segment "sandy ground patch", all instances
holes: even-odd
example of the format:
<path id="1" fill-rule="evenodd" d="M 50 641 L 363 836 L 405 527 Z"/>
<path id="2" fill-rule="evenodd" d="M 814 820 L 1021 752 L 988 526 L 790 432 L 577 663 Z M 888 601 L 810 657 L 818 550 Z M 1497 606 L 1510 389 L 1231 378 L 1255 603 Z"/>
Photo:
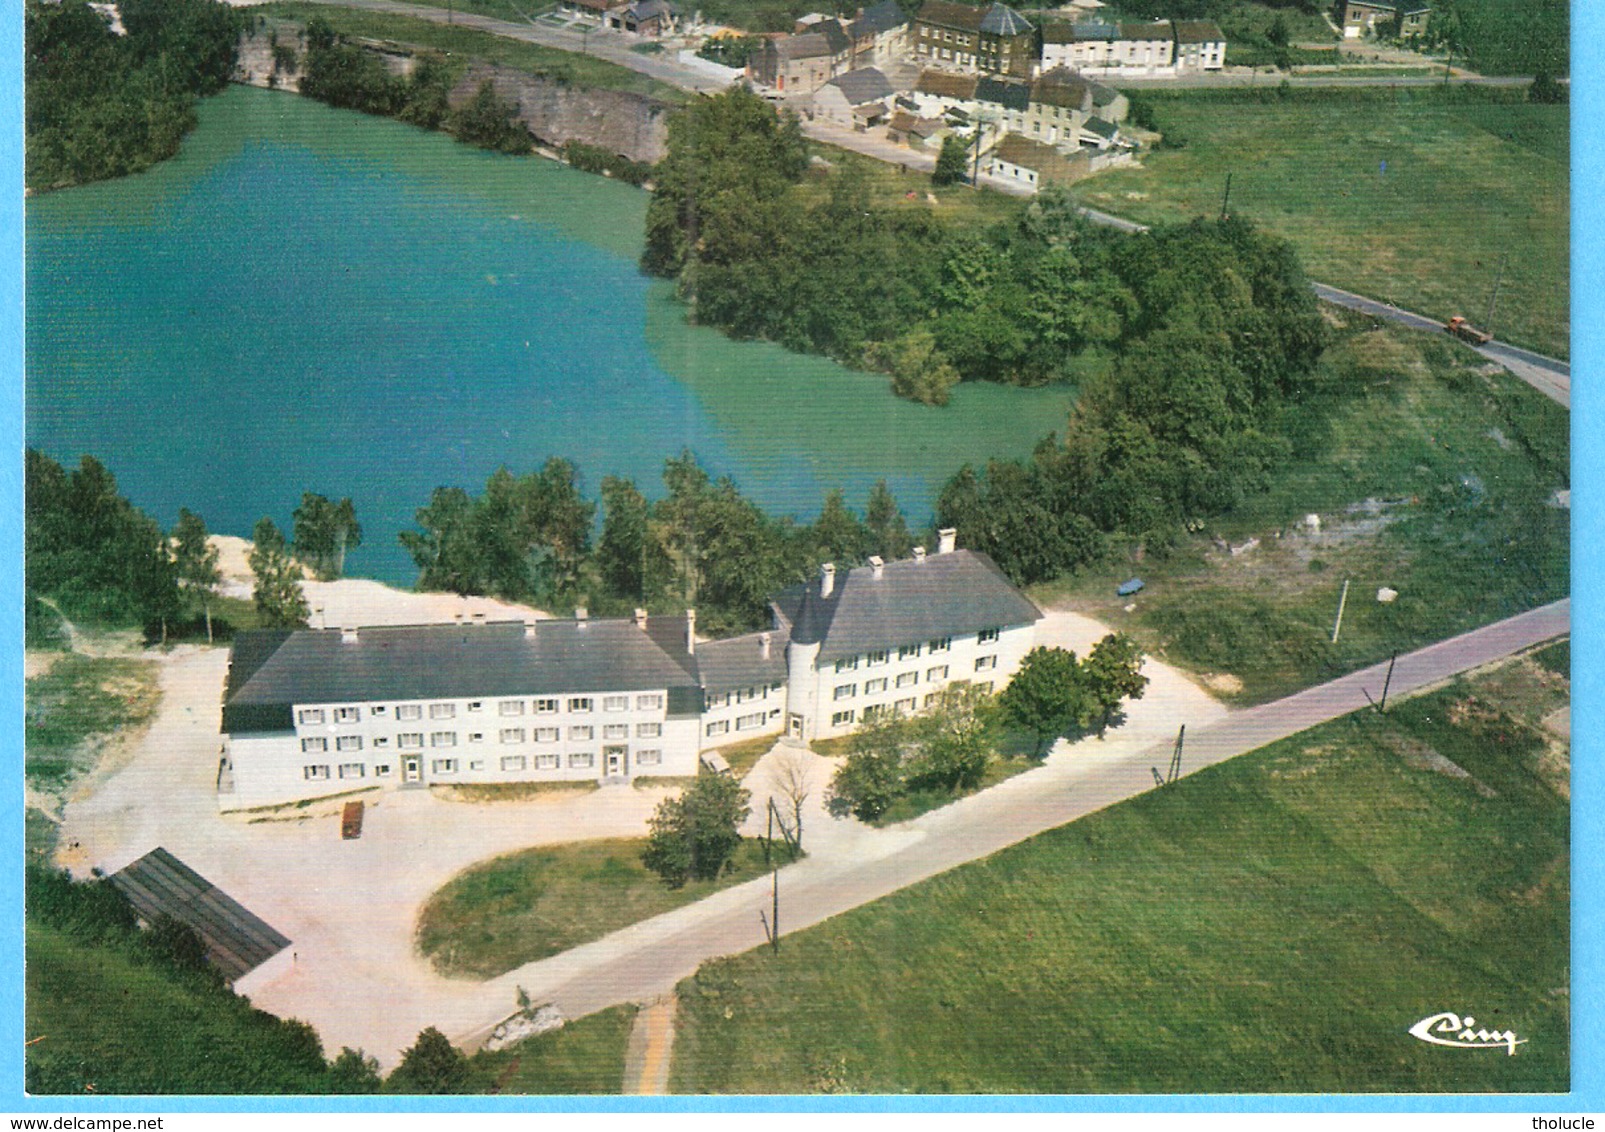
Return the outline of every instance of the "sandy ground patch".
<path id="1" fill-rule="evenodd" d="M 547 613 L 535 608 L 486 597 L 404 591 L 370 579 L 345 578 L 332 582 L 321 582 L 304 575 L 302 588 L 311 611 L 310 623 L 313 628 L 330 628 L 460 622 L 521 620 L 549 617 Z M 213 535 L 208 541 L 219 549 L 219 568 L 223 578 L 220 588 L 224 595 L 250 601 L 254 582 L 248 561 L 251 542 L 232 536 Z"/>

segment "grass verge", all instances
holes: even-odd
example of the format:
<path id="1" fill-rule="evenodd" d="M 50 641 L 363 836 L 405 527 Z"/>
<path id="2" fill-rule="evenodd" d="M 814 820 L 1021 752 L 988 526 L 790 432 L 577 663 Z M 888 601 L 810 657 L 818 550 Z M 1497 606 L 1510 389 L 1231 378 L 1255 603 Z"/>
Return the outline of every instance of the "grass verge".
<path id="1" fill-rule="evenodd" d="M 757 840 L 744 841 L 726 872 L 715 881 L 689 883 L 679 889 L 670 889 L 640 862 L 645 838 L 601 840 L 531 849 L 499 857 L 464 871 L 431 896 L 420 915 L 416 940 L 420 952 L 443 974 L 486 979 L 593 940 L 762 874 L 765 870 L 762 845 Z"/>
<path id="2" fill-rule="evenodd" d="M 1111 170 L 1076 187 L 1082 203 L 1149 224 L 1220 213 L 1227 174 L 1231 173 L 1230 207 L 1293 243 L 1310 277 L 1444 319 L 1460 313 L 1481 324 L 1499 281 L 1493 329 L 1500 338 L 1563 358 L 1569 351 L 1569 108 L 1528 104 L 1521 93 L 1474 88 L 1384 88 L 1318 89 L 1141 93 L 1168 139 L 1184 145 L 1150 152 L 1139 168 Z"/>
<path id="3" fill-rule="evenodd" d="M 759 760 L 773 748 L 779 740 L 779 735 L 771 734 L 731 744 L 717 749 L 717 753 L 723 757 L 729 765 L 731 774 L 739 780 L 747 776 Z"/>
<path id="4" fill-rule="evenodd" d="M 593 792 L 600 788 L 600 783 L 594 780 L 577 781 L 527 782 L 505 783 L 434 785 L 430 787 L 431 793 L 445 801 L 472 803 L 476 804 L 523 801 L 550 795 L 562 796 Z"/>
<path id="5" fill-rule="evenodd" d="M 786 938 L 781 947 L 709 963 L 683 984 L 672 1086 L 685 1093 L 1566 1091 L 1569 1041 L 1569 843 L 1564 766 L 1529 721 L 1567 699 L 1565 681 L 1521 659 L 1504 669 L 1376 713 L 1348 717 L 1144 795 Z M 1414 1022 L 1445 1009 L 1500 1022 L 1528 1041 L 1518 1056 L 1439 1050 L 1407 1035 Z"/>
<path id="6" fill-rule="evenodd" d="M 1043 605 L 1066 605 L 1136 637 L 1149 654 L 1210 678 L 1215 691 L 1238 703 L 1264 701 L 1559 598 L 1569 591 L 1569 512 L 1552 504 L 1555 491 L 1569 485 L 1568 413 L 1559 406 L 1439 333 L 1352 329 L 1322 358 L 1320 381 L 1350 390 L 1327 411 L 1303 406 L 1293 462 L 1272 477 L 1268 491 L 1254 497 L 1164 558 L 1119 559 L 1032 592 Z M 1136 598 L 1117 598 L 1114 588 L 1136 573 L 1148 584 Z M 1351 583 L 1339 640 L 1330 641 L 1344 580 Z M 1253 536 L 1259 547 L 1234 556 L 1222 546 L 1242 547 Z M 1376 600 L 1382 586 L 1399 592 L 1391 605 Z M 1302 527 L 1310 512 L 1321 517 L 1319 533 Z"/>
<path id="7" fill-rule="evenodd" d="M 475 1091 L 504 1095 L 529 1095 L 618 1094 L 622 1088 L 626 1050 L 636 1011 L 633 1005 L 615 1007 L 568 1023 L 558 1030 L 534 1036 L 497 1053 L 481 1052 L 471 1057 L 471 1069 L 482 1087 Z"/>

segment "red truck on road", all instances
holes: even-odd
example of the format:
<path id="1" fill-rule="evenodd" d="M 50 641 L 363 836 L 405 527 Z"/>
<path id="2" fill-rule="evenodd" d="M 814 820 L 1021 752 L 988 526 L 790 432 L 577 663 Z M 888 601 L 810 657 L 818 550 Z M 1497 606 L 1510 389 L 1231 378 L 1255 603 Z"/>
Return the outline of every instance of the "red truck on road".
<path id="1" fill-rule="evenodd" d="M 1492 340 L 1492 335 L 1473 326 L 1463 316 L 1455 315 L 1444 326 L 1445 331 L 1473 345 L 1484 345 Z"/>

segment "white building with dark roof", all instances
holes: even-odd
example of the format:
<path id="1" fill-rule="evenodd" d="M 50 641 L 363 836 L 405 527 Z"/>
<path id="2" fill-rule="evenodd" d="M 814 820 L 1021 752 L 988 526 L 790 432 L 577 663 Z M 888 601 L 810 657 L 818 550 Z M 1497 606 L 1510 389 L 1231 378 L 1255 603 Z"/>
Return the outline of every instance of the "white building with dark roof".
<path id="1" fill-rule="evenodd" d="M 825 565 L 815 581 L 783 591 L 772 602 L 774 626 L 766 631 L 718 641 L 697 641 L 694 616 L 634 618 L 243 632 L 234 642 L 224 696 L 218 794 L 222 810 L 246 809 L 371 788 L 573 780 L 625 781 L 638 776 L 695 775 L 700 752 L 751 737 L 785 733 L 804 741 L 844 734 L 879 711 L 909 713 L 926 707 L 939 689 L 962 680 L 994 689 L 1008 681 L 1031 646 L 1040 612 L 982 553 L 955 549 L 953 531 L 943 531 L 938 553 L 848 569 Z"/>

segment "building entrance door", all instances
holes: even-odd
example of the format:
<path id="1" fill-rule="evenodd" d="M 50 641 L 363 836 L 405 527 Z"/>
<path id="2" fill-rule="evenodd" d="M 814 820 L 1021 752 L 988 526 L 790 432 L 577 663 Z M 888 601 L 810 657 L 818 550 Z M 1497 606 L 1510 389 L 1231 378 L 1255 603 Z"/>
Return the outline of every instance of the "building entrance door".
<path id="1" fill-rule="evenodd" d="M 402 781 L 404 785 L 420 783 L 422 779 L 421 768 L 421 758 L 417 756 L 404 756 L 402 760 Z"/>
<path id="2" fill-rule="evenodd" d="M 801 741 L 803 738 L 803 718 L 801 714 L 791 713 L 788 717 L 787 733 L 789 737 Z"/>
<path id="3" fill-rule="evenodd" d="M 607 777 L 618 777 L 624 775 L 626 771 L 626 748 L 622 746 L 609 746 L 604 748 L 604 758 Z"/>

